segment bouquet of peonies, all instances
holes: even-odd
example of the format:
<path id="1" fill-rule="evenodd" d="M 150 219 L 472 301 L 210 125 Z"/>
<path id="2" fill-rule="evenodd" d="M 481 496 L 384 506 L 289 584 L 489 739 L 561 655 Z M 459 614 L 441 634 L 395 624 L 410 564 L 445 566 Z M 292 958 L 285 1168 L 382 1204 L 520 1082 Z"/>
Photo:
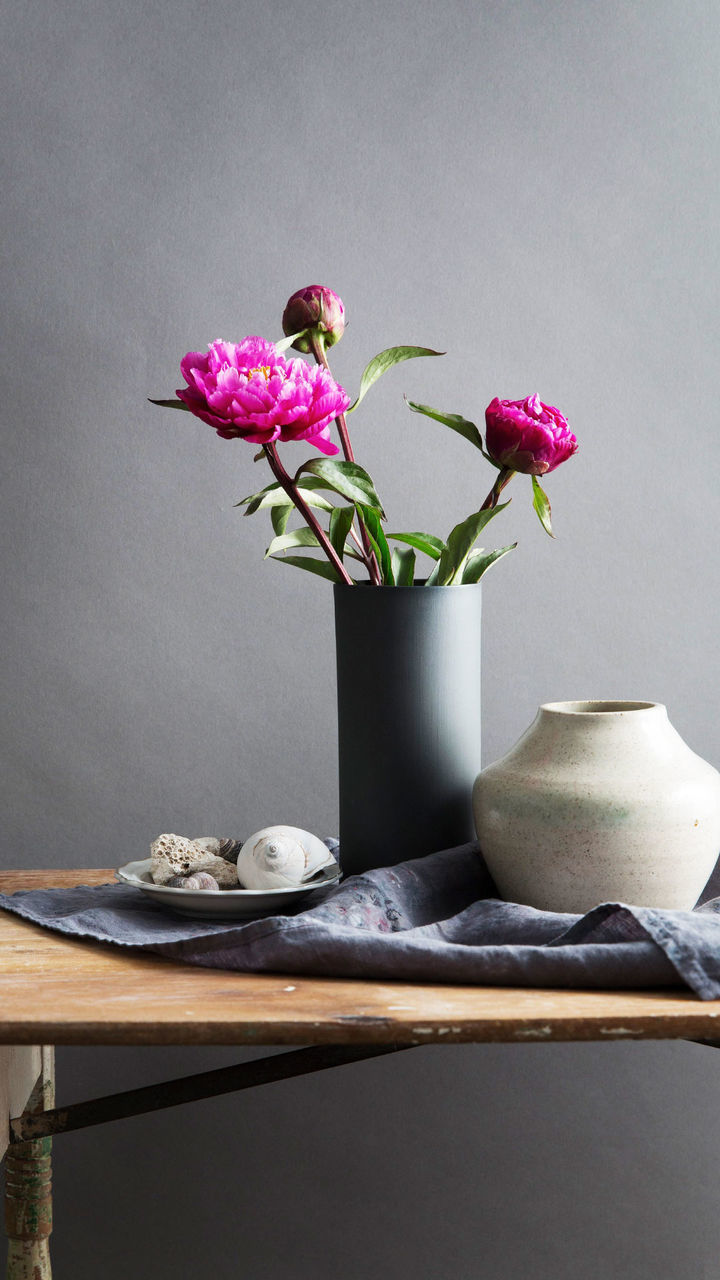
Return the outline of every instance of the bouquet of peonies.
<path id="1" fill-rule="evenodd" d="M 342 337 L 346 323 L 342 301 L 330 288 L 311 285 L 292 295 L 283 314 L 284 339 L 276 343 L 252 335 L 237 343 L 214 341 L 205 353 L 188 352 L 180 364 L 186 386 L 176 391 L 177 399 L 151 401 L 156 404 L 190 411 L 226 439 L 240 439 L 262 446 L 255 459 L 267 459 L 274 482 L 239 502 L 248 516 L 263 508 L 269 511 L 275 535 L 265 554 L 337 582 L 356 583 L 346 562 L 364 568 L 373 586 L 447 585 L 477 583 L 489 566 L 515 547 L 516 543 L 487 552 L 475 545 L 487 523 L 509 504 L 499 497 L 516 472 L 531 475 L 533 505 L 547 533 L 552 534 L 549 502 L 538 477 L 553 470 L 577 450 L 577 442 L 562 414 L 533 395 L 519 401 L 493 399 L 485 411 L 485 441 L 476 425 L 465 418 L 408 401 L 409 408 L 441 423 L 463 436 L 498 472 L 481 507 L 452 529 L 446 540 L 423 532 L 385 532 L 385 513 L 371 476 L 355 461 L 347 421 L 382 374 L 399 362 L 422 356 L 437 356 L 443 353 L 419 346 L 397 346 L 382 351 L 366 366 L 354 402 L 331 376 L 326 351 Z M 291 475 L 280 460 L 277 444 L 288 441 L 305 441 L 325 456 L 310 458 Z M 430 570 L 416 577 L 417 553 L 430 557 Z M 284 357 L 289 347 L 313 356 L 315 363 Z M 330 435 L 333 421 L 337 427 L 343 459 Z M 303 520 L 299 527 L 287 528 L 295 512 Z M 306 552 L 319 549 L 325 558 Z"/>

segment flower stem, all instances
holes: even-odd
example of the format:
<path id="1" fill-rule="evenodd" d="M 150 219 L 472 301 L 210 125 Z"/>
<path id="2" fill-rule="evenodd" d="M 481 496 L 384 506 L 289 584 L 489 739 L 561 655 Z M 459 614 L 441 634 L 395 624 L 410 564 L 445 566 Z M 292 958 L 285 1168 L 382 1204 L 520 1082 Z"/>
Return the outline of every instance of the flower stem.
<path id="1" fill-rule="evenodd" d="M 354 455 L 351 443 L 345 414 L 341 412 L 336 419 L 342 447 L 345 458 L 349 461 L 355 461 Z M 321 365 L 330 373 L 330 369 L 325 349 L 324 343 L 317 333 L 313 332 L 310 337 L 312 351 L 317 363 Z"/>
<path id="2" fill-rule="evenodd" d="M 343 581 L 348 585 L 354 585 L 353 581 L 319 521 L 310 507 L 305 501 L 300 491 L 284 468 L 279 458 L 274 444 L 265 444 L 263 448 L 274 476 L 303 517 L 316 536 L 321 547 Z"/>
<path id="3" fill-rule="evenodd" d="M 370 542 L 369 536 L 362 518 L 358 512 L 358 521 L 360 529 L 365 564 L 372 582 L 377 586 L 381 585 L 382 580 L 377 559 Z M 356 461 L 350 440 L 345 413 L 337 415 L 336 421 L 342 448 L 346 460 L 352 462 Z M 330 372 L 324 342 L 317 332 L 311 332 L 310 339 L 312 351 L 317 363 Z"/>
<path id="4" fill-rule="evenodd" d="M 494 509 L 498 504 L 500 496 L 503 490 L 515 474 L 514 470 L 507 468 L 502 468 L 499 472 L 494 484 L 490 492 L 481 506 L 480 510 Z"/>

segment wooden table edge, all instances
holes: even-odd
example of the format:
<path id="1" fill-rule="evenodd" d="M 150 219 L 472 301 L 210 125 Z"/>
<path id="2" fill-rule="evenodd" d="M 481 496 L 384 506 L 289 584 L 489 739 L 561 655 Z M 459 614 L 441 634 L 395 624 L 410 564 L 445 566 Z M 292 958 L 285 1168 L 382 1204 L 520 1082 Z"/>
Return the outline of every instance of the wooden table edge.
<path id="1" fill-rule="evenodd" d="M 117 1028 L 89 1023 L 60 1026 L 51 1022 L 0 1023 L 0 1045 L 109 1046 L 145 1047 L 176 1046 L 257 1048 L 326 1045 L 396 1044 L 401 1045 L 606 1043 L 624 1041 L 665 1043 L 687 1041 L 720 1043 L 717 1022 L 661 1020 L 650 1026 L 613 1025 L 605 1019 L 602 1026 L 580 1021 L 551 1024 L 540 1020 L 528 1020 L 522 1027 L 492 1026 L 487 1024 L 445 1027 L 440 1020 L 412 1029 L 370 1018 L 363 1027 L 325 1026 L 314 1028 L 292 1023 L 270 1027 L 263 1022 L 255 1026 L 235 1023 L 202 1025 L 194 1023 L 190 1034 L 187 1022 L 166 1023 L 153 1030 L 144 1025 L 135 1026 L 126 1022 Z"/>

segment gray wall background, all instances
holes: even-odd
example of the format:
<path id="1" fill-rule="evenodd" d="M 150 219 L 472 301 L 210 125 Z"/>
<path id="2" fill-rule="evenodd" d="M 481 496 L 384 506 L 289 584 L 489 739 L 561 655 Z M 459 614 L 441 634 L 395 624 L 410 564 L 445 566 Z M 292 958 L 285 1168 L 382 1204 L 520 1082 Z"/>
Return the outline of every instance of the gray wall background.
<path id="1" fill-rule="evenodd" d="M 331 597 L 326 585 L 261 560 L 270 525 L 242 518 L 232 503 L 266 479 L 245 446 L 221 441 L 201 423 L 152 408 L 145 398 L 173 393 L 180 355 L 217 337 L 279 336 L 282 306 L 293 289 L 319 279 L 344 296 L 351 325 L 332 358 L 335 375 L 352 391 L 369 356 L 398 341 L 448 348 L 443 361 L 414 362 L 386 376 L 354 422 L 356 450 L 379 484 L 394 525 L 445 532 L 484 497 L 490 479 L 464 441 L 405 410 L 402 393 L 478 419 L 490 397 L 539 393 L 566 412 L 582 444 L 577 457 L 548 480 L 558 542 L 544 537 L 520 481 L 500 539 L 522 544 L 488 579 L 485 601 L 485 761 L 503 753 L 548 698 L 617 697 L 660 699 L 693 749 L 719 765 L 716 526 L 719 13 L 712 0 L 595 0 L 358 4 L 40 0 L 8 6 L 4 22 L 6 367 L 1 511 L 4 555 L 4 866 L 115 865 L 141 855 L 160 830 L 241 834 L 278 820 L 332 833 L 337 823 Z M 717 1271 L 720 1059 L 696 1045 L 601 1045 L 433 1049 L 58 1141 L 54 1253 L 58 1275 L 258 1276 L 276 1280 L 384 1275 L 423 1280 L 709 1277 Z M 74 1049 L 59 1052 L 60 1095 L 67 1100 L 235 1059 L 233 1051 Z"/>

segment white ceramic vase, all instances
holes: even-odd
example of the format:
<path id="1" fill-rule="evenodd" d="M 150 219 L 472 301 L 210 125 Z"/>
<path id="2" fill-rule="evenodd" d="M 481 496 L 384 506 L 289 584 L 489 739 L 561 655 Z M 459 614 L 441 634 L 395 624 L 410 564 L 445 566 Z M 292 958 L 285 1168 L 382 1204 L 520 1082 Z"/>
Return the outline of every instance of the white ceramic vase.
<path id="1" fill-rule="evenodd" d="M 720 850 L 720 773 L 690 750 L 670 723 L 663 704 L 638 702 L 560 702 L 542 705 L 534 722 L 508 754 L 481 772 L 472 791 L 475 825 L 483 854 L 503 898 L 547 910 L 580 914 L 605 901 L 672 909 L 692 909 L 712 872 Z"/>

